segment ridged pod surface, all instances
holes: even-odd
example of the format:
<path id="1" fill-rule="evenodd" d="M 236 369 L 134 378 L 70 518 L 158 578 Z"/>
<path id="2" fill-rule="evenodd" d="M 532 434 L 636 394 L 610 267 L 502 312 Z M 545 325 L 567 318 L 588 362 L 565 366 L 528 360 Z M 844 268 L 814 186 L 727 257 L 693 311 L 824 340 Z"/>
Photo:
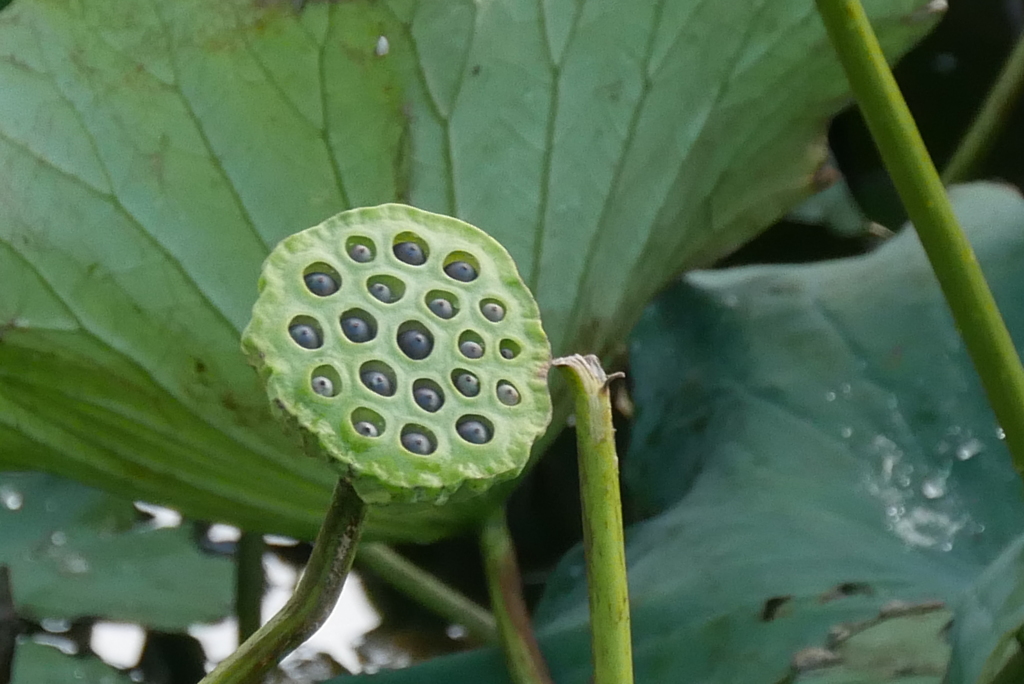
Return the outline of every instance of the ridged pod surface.
<path id="1" fill-rule="evenodd" d="M 281 241 L 264 262 L 251 321 L 242 335 L 242 348 L 262 378 L 271 401 L 289 424 L 299 427 L 307 445 L 333 462 L 367 503 L 443 501 L 480 492 L 519 473 L 528 460 L 531 446 L 550 422 L 551 404 L 547 384 L 550 350 L 536 303 L 506 250 L 486 233 L 462 221 L 397 204 L 349 210 Z"/>

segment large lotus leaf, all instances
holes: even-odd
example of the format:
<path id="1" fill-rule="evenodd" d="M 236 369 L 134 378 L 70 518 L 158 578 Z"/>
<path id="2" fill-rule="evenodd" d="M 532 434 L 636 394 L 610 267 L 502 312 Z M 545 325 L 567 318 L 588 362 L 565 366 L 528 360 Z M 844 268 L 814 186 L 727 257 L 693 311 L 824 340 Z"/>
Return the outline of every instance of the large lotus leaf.
<path id="1" fill-rule="evenodd" d="M 230 560 L 201 553 L 189 528 L 155 529 L 136 524 L 137 513 L 131 503 L 70 481 L 39 473 L 1 473 L 0 486 L 0 563 L 10 568 L 14 602 L 19 615 L 36 621 L 45 618 L 72 619 L 87 616 L 139 623 L 163 629 L 182 629 L 196 622 L 213 622 L 230 613 L 233 595 L 233 565 Z"/>
<path id="2" fill-rule="evenodd" d="M 630 492 L 654 517 L 627 530 L 627 552 L 637 681 L 646 684 L 775 684 L 779 681 L 938 684 L 950 652 L 945 624 L 964 591 L 1024 526 L 1024 493 L 915 235 L 907 230 L 869 256 L 804 266 L 770 266 L 691 274 L 649 308 L 632 336 L 631 373 L 638 413 L 624 472 Z M 1013 332 L 1024 338 L 1024 199 L 1007 188 L 981 184 L 956 190 L 953 197 Z M 548 583 L 535 622 L 559 684 L 584 684 L 590 678 L 587 608 L 582 552 L 569 553 Z M 464 655 L 371 680 L 379 684 L 414 682 L 507 682 L 500 658 L 492 651 Z M 973 680 L 953 677 L 947 684 L 973 684 Z"/>
<path id="3" fill-rule="evenodd" d="M 11 684 L 67 684 L 71 682 L 78 684 L 129 684 L 133 681 L 130 677 L 107 665 L 97 658 L 93 657 L 78 658 L 66 655 L 55 648 L 26 640 L 19 642 L 16 648 Z"/>
<path id="4" fill-rule="evenodd" d="M 958 606 L 958 617 L 953 626 L 956 647 L 949 669 L 957 681 L 987 684 L 1011 657 L 1015 658 L 1018 676 L 1024 679 L 1024 664 L 1019 653 L 1023 650 L 1018 637 L 1024 624 L 1024 536 L 1019 536 L 985 571 L 965 593 Z"/>
<path id="5" fill-rule="evenodd" d="M 608 352 L 620 341 L 644 302 L 680 270 L 712 259 L 751 236 L 810 191 L 828 117 L 844 103 L 846 88 L 812 4 L 805 0 L 741 1 L 408 0 L 301 3 L 286 1 L 17 0 L 0 15 L 0 336 L 0 457 L 8 466 L 42 468 L 248 528 L 311 537 L 329 497 L 331 477 L 326 467 L 302 458 L 270 418 L 263 392 L 238 350 L 239 332 L 249 318 L 260 263 L 277 240 L 346 208 L 397 200 L 469 220 L 506 245 L 536 294 L 556 352 Z M 477 510 L 458 507 L 441 511 L 374 510 L 367 534 L 424 539 L 441 535 L 473 519 Z M 925 0 L 872 0 L 867 3 L 890 55 L 908 48 L 938 17 Z"/>

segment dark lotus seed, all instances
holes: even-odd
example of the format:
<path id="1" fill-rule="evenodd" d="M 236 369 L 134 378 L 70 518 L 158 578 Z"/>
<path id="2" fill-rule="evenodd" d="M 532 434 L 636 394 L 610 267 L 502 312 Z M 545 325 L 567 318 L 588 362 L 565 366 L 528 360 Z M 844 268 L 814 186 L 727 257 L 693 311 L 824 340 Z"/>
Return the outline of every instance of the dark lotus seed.
<path id="1" fill-rule="evenodd" d="M 512 385 L 507 383 L 500 383 L 497 388 L 496 393 L 499 400 L 502 403 L 509 406 L 513 406 L 520 403 L 520 395 L 516 388 Z"/>
<path id="2" fill-rule="evenodd" d="M 368 437 L 376 437 L 380 434 L 378 428 L 372 423 L 368 421 L 359 421 L 353 426 L 358 434 Z"/>
<path id="3" fill-rule="evenodd" d="M 427 260 L 421 246 L 414 242 L 406 241 L 395 245 L 393 249 L 395 255 L 399 260 L 411 265 L 422 265 Z"/>
<path id="4" fill-rule="evenodd" d="M 379 282 L 370 285 L 369 292 L 377 299 L 384 303 L 390 303 L 393 301 L 391 289 L 386 284 Z"/>
<path id="5" fill-rule="evenodd" d="M 475 444 L 483 444 L 491 440 L 490 430 L 480 421 L 474 420 L 464 420 L 457 425 L 457 432 L 465 441 Z"/>
<path id="6" fill-rule="evenodd" d="M 318 332 L 313 326 L 306 324 L 296 324 L 289 327 L 289 334 L 296 343 L 307 349 L 315 349 L 322 346 L 322 341 Z"/>
<path id="7" fill-rule="evenodd" d="M 325 397 L 330 397 L 334 396 L 334 386 L 330 378 L 323 376 L 316 376 L 312 378 L 311 385 L 314 392 Z"/>
<path id="8" fill-rule="evenodd" d="M 433 345 L 433 340 L 424 333 L 418 330 L 413 329 L 402 332 L 398 337 L 398 344 L 401 350 L 410 358 L 414 360 L 421 360 L 427 357 L 431 353 Z"/>
<path id="9" fill-rule="evenodd" d="M 337 282 L 333 277 L 326 273 L 320 272 L 313 272 L 304 276 L 304 281 L 308 289 L 314 294 L 321 297 L 328 296 L 338 291 L 339 287 Z"/>
<path id="10" fill-rule="evenodd" d="M 484 349 L 479 343 L 471 340 L 466 340 L 460 343 L 459 348 L 462 354 L 468 358 L 477 359 L 483 355 Z"/>
<path id="11" fill-rule="evenodd" d="M 349 250 L 349 255 L 355 262 L 364 263 L 372 261 L 373 257 L 372 250 L 367 246 L 362 244 L 353 244 Z"/>
<path id="12" fill-rule="evenodd" d="M 414 400 L 420 407 L 429 412 L 435 412 L 440 409 L 443 404 L 443 399 L 438 391 L 429 387 L 419 387 L 414 390 Z"/>
<path id="13" fill-rule="evenodd" d="M 443 319 L 451 319 L 454 315 L 454 308 L 451 302 L 442 298 L 435 298 L 429 302 L 428 306 L 434 314 Z"/>
<path id="14" fill-rule="evenodd" d="M 342 319 L 341 324 L 342 330 L 346 337 L 353 342 L 358 343 L 367 342 L 373 338 L 373 332 L 369 324 L 362 318 L 355 316 L 348 316 Z"/>
<path id="15" fill-rule="evenodd" d="M 477 273 L 474 267 L 466 261 L 456 261 L 444 266 L 445 273 L 454 279 L 463 282 L 469 282 L 477 278 Z"/>
<path id="16" fill-rule="evenodd" d="M 502 347 L 500 351 L 502 357 L 506 359 L 514 359 L 515 355 L 514 351 L 510 348 L 506 347 Z"/>
<path id="17" fill-rule="evenodd" d="M 500 305 L 494 302 L 487 302 L 481 306 L 481 312 L 489 321 L 496 322 L 503 320 L 505 313 L 504 308 Z"/>
<path id="18" fill-rule="evenodd" d="M 401 437 L 402 445 L 409 451 L 416 454 L 427 455 L 433 451 L 433 447 L 428 437 L 422 433 L 414 432 L 408 432 Z"/>
<path id="19" fill-rule="evenodd" d="M 462 373 L 456 377 L 455 382 L 456 388 L 465 396 L 470 397 L 474 397 L 478 395 L 480 390 L 479 380 L 473 375 L 469 373 Z"/>
<path id="20" fill-rule="evenodd" d="M 390 379 L 383 373 L 379 371 L 372 370 L 361 373 L 361 379 L 365 386 L 375 393 L 385 396 L 389 396 L 393 393 Z"/>

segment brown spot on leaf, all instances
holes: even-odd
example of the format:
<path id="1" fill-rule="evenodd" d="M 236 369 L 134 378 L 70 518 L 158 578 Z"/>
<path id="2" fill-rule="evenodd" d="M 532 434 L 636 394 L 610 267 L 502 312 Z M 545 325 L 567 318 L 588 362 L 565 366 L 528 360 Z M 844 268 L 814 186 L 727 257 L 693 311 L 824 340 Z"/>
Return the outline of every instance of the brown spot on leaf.
<path id="1" fill-rule="evenodd" d="M 780 612 L 785 604 L 792 600 L 792 595 L 784 595 L 770 598 L 764 602 L 761 613 L 760 619 L 765 622 L 770 622 L 781 616 Z"/>
<path id="2" fill-rule="evenodd" d="M 846 582 L 839 584 L 822 594 L 819 598 L 819 603 L 827 603 L 844 597 L 857 595 L 870 596 L 874 595 L 874 590 L 868 583 L 860 582 Z"/>

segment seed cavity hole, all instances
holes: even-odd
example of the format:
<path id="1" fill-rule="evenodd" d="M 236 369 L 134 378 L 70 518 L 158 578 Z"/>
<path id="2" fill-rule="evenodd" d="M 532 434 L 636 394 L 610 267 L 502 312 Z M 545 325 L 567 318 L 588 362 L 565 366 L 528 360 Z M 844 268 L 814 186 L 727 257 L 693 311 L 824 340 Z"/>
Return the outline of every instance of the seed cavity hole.
<path id="1" fill-rule="evenodd" d="M 307 316 L 295 316 L 289 324 L 288 331 L 293 341 L 301 347 L 308 349 L 319 349 L 323 344 L 323 330 L 319 322 L 314 318 Z"/>
<path id="2" fill-rule="evenodd" d="M 499 351 L 501 356 L 506 359 L 515 359 L 521 352 L 521 348 L 519 344 L 513 340 L 509 339 L 502 339 L 499 344 Z"/>
<path id="3" fill-rule="evenodd" d="M 461 251 L 457 251 L 449 254 L 444 261 L 444 272 L 452 279 L 462 282 L 470 282 L 474 280 L 478 277 L 480 270 L 479 262 L 475 257 L 467 252 Z"/>
<path id="4" fill-rule="evenodd" d="M 360 368 L 360 380 L 367 389 L 379 395 L 389 397 L 395 394 L 397 386 L 396 375 L 391 367 L 381 361 L 370 361 L 363 364 Z"/>
<path id="5" fill-rule="evenodd" d="M 372 262 L 376 257 L 376 247 L 373 241 L 367 237 L 359 236 L 351 236 L 346 242 L 346 252 L 352 260 L 358 263 L 365 263 Z"/>
<path id="6" fill-rule="evenodd" d="M 386 426 L 384 418 L 380 414 L 370 409 L 361 407 L 354 410 L 351 415 L 351 422 L 356 433 L 364 437 L 374 438 L 379 436 L 384 433 Z"/>
<path id="7" fill-rule="evenodd" d="M 413 397 L 416 404 L 421 408 L 431 413 L 438 411 L 443 406 L 445 398 L 443 391 L 436 383 L 428 379 L 416 379 L 413 384 Z"/>
<path id="8" fill-rule="evenodd" d="M 395 256 L 401 262 L 414 266 L 424 265 L 429 257 L 429 248 L 424 240 L 414 233 L 408 232 L 404 232 L 399 234 L 395 237 L 392 250 Z"/>
<path id="9" fill-rule="evenodd" d="M 327 365 L 323 365 L 314 369 L 311 374 L 310 385 L 314 393 L 328 398 L 337 396 L 341 389 L 341 379 L 334 367 Z"/>
<path id="10" fill-rule="evenodd" d="M 414 454 L 421 455 L 428 455 L 434 452 L 437 447 L 437 440 L 433 433 L 428 429 L 420 425 L 412 424 L 408 424 L 402 427 L 401 436 L 401 444 L 408 451 Z"/>
<path id="11" fill-rule="evenodd" d="M 320 297 L 330 296 L 339 290 L 342 280 L 337 271 L 331 266 L 323 262 L 317 262 L 306 267 L 303 273 L 304 282 L 308 290 L 313 294 Z"/>
<path id="12" fill-rule="evenodd" d="M 513 406 L 518 405 L 521 401 L 521 397 L 519 392 L 515 386 L 510 382 L 503 380 L 498 382 L 496 389 L 496 396 L 501 403 L 508 406 Z"/>
<path id="13" fill-rule="evenodd" d="M 422 324 L 417 321 L 407 321 L 399 326 L 397 337 L 397 343 L 402 352 L 412 360 L 421 360 L 427 358 L 433 350 L 434 338 L 431 332 Z"/>
<path id="14" fill-rule="evenodd" d="M 472 331 L 465 331 L 460 335 L 458 344 L 460 353 L 465 357 L 471 359 L 479 359 L 484 355 L 485 347 L 484 340 L 476 333 Z"/>
<path id="15" fill-rule="evenodd" d="M 488 442 L 493 438 L 494 432 L 493 424 L 487 418 L 477 415 L 467 415 L 460 418 L 456 424 L 456 430 L 460 437 L 467 442 L 474 444 L 484 444 Z"/>
<path id="16" fill-rule="evenodd" d="M 344 312 L 339 320 L 342 332 L 347 339 L 354 343 L 364 343 L 373 340 L 377 333 L 377 320 L 367 312 L 361 309 L 351 309 Z"/>
<path id="17" fill-rule="evenodd" d="M 383 303 L 390 304 L 398 301 L 404 296 L 406 288 L 404 283 L 400 280 L 390 276 L 381 275 L 371 277 L 367 282 L 367 290 L 372 296 Z"/>
<path id="18" fill-rule="evenodd" d="M 428 308 L 432 313 L 440 318 L 447 320 L 453 318 L 459 311 L 459 305 L 457 297 L 448 292 L 437 290 L 432 290 L 426 294 L 425 301 Z"/>
<path id="19" fill-rule="evenodd" d="M 499 322 L 503 320 L 506 314 L 506 308 L 504 304 L 498 300 L 492 298 L 490 299 L 485 299 L 480 302 L 480 310 L 483 316 L 488 320 L 492 322 Z"/>
<path id="20" fill-rule="evenodd" d="M 451 378 L 453 385 L 460 394 L 467 397 L 476 397 L 480 392 L 480 382 L 477 376 L 468 370 L 462 369 L 455 369 L 451 374 Z"/>

